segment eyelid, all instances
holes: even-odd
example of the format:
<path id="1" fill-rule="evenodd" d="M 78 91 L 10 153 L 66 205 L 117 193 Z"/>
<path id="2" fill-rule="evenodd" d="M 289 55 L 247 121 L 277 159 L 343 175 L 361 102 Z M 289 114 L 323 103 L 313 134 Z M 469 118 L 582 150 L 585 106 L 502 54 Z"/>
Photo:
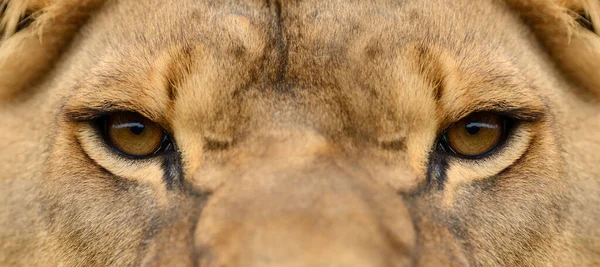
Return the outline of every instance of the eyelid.
<path id="1" fill-rule="evenodd" d="M 160 126 L 168 133 L 172 133 L 172 128 L 170 123 L 162 114 L 154 112 L 142 107 L 136 107 L 132 109 L 131 105 L 126 105 L 115 103 L 103 102 L 94 106 L 73 106 L 64 108 L 64 115 L 67 120 L 77 123 L 80 122 L 94 122 L 101 118 L 112 114 L 124 112 L 125 113 L 136 113 L 152 121 Z"/>
<path id="2" fill-rule="evenodd" d="M 81 122 L 94 121 L 115 112 L 129 112 L 127 111 L 110 111 L 97 109 L 85 108 L 81 109 L 73 110 L 65 112 L 65 116 L 70 120 L 76 122 Z"/>
<path id="3" fill-rule="evenodd" d="M 474 112 L 469 114 L 480 113 L 491 113 L 499 115 L 508 118 L 519 121 L 529 122 L 533 122 L 541 120 L 546 114 L 542 111 L 537 109 L 529 108 L 509 108 L 507 109 L 499 109 L 483 110 Z"/>
<path id="4" fill-rule="evenodd" d="M 73 103 L 72 105 L 68 104 L 64 109 L 65 110 L 64 115 L 70 120 L 76 122 L 82 122 L 95 120 L 104 116 L 119 112 L 124 112 L 137 113 L 155 122 L 159 122 L 162 118 L 160 114 L 148 109 L 142 106 L 127 102 L 123 103 L 106 101 L 90 102 L 86 102 L 82 103 Z"/>
<path id="5" fill-rule="evenodd" d="M 541 110 L 537 108 L 528 107 L 512 108 L 514 107 L 507 108 L 500 105 L 495 105 L 490 108 L 490 105 L 480 109 L 462 113 L 455 118 L 450 120 L 443 123 L 439 129 L 438 134 L 442 134 L 446 132 L 450 126 L 471 115 L 481 113 L 490 113 L 498 115 L 512 120 L 517 123 L 522 122 L 534 122 L 542 120 L 546 115 L 545 110 Z"/>
<path id="6" fill-rule="evenodd" d="M 136 113 L 149 119 L 155 121 L 152 116 L 149 116 L 149 112 L 142 110 L 132 110 L 126 107 L 121 106 L 117 105 L 111 105 L 100 108 L 92 108 L 88 107 L 74 108 L 69 110 L 65 112 L 65 116 L 69 119 L 76 122 L 82 122 L 95 120 L 108 115 L 121 112 L 130 113 Z"/>

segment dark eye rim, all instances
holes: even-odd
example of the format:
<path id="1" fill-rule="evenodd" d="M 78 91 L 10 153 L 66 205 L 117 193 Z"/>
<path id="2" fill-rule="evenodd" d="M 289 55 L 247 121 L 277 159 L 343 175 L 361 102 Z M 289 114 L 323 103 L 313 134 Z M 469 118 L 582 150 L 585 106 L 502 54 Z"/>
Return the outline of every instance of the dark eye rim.
<path id="1" fill-rule="evenodd" d="M 135 155 L 127 153 L 123 151 L 116 147 L 116 146 L 109 136 L 108 129 L 108 123 L 109 117 L 118 114 L 130 114 L 147 118 L 139 113 L 130 111 L 118 111 L 104 114 L 92 121 L 92 124 L 97 131 L 101 138 L 105 146 L 113 153 L 117 155 L 128 159 L 135 160 L 143 160 L 148 159 L 159 156 L 174 150 L 174 146 L 171 135 L 162 127 L 158 124 L 157 124 L 161 129 L 163 133 L 161 142 L 157 148 L 153 152 L 146 155 Z"/>
<path id="2" fill-rule="evenodd" d="M 489 150 L 483 153 L 475 155 L 466 155 L 459 153 L 452 148 L 449 141 L 448 136 L 448 130 L 454 125 L 460 121 L 459 120 L 451 124 L 440 134 L 436 143 L 436 148 L 441 151 L 446 155 L 463 159 L 474 160 L 480 160 L 488 157 L 496 153 L 504 147 L 511 134 L 514 130 L 515 126 L 518 124 L 518 120 L 497 112 L 490 112 L 483 111 L 479 112 L 474 112 L 465 117 L 466 118 L 472 116 L 483 114 L 491 114 L 499 116 L 503 124 L 502 131 L 501 135 L 499 140 L 495 146 Z"/>

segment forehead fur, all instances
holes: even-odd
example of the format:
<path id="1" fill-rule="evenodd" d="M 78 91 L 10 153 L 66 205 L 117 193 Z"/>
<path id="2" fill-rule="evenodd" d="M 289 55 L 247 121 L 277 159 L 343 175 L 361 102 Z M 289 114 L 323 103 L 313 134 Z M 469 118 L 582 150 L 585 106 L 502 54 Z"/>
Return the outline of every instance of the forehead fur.
<path id="1" fill-rule="evenodd" d="M 150 1 L 108 2 L 104 9 L 88 27 L 87 42 L 109 43 L 95 51 L 81 52 L 101 54 L 101 58 L 82 67 L 84 77 L 70 102 L 74 108 L 105 108 L 110 105 L 143 113 L 190 139 L 198 132 L 211 139 L 229 142 L 250 129 L 268 128 L 277 123 L 312 128 L 326 136 L 373 142 L 393 142 L 412 143 L 407 149 L 417 155 L 410 165 L 423 172 L 428 148 L 439 131 L 449 124 L 474 111 L 495 110 L 523 110 L 523 116 L 538 116 L 545 110 L 534 84 L 528 84 L 527 62 L 519 62 L 519 47 L 523 29 L 509 9 L 503 5 L 465 1 L 442 1 L 435 4 L 398 1 L 380 1 L 377 6 L 360 1 L 349 2 L 290 1 L 278 2 L 248 1 L 241 5 L 225 2 L 218 4 L 181 2 L 177 5 Z M 504 22 L 491 25 L 481 19 L 491 17 Z M 162 37 L 147 39 L 148 34 Z"/>
<path id="2" fill-rule="evenodd" d="M 0 262 L 17 265 L 22 259 L 57 265 L 176 265 L 255 266 L 268 263 L 284 267 L 285 263 L 324 264 L 418 266 L 483 265 L 488 266 L 593 265 L 597 260 L 598 183 L 597 152 L 598 105 L 578 90 L 593 83 L 593 68 L 586 68 L 589 83 L 581 85 L 561 69 L 568 58 L 555 56 L 598 38 L 589 27 L 576 28 L 567 10 L 597 6 L 582 0 L 442 0 L 434 1 L 370 0 L 143 0 L 28 0 L 0 0 L 15 5 L 0 10 L 6 37 L 0 44 L 0 99 L 23 88 L 30 88 L 0 104 L 0 175 L 0 212 L 0 255 Z M 502 140 L 489 154 L 474 158 L 452 154 L 448 126 L 474 112 L 501 114 L 504 128 Z M 138 112 L 164 127 L 164 143 L 151 158 L 131 158 L 119 151 L 110 132 L 111 116 L 123 111 Z M 15 18 L 31 12 L 39 12 L 30 26 L 14 28 Z M 545 38 L 559 26 L 566 26 L 557 39 Z M 564 36 L 574 39 L 575 46 L 565 46 Z"/>

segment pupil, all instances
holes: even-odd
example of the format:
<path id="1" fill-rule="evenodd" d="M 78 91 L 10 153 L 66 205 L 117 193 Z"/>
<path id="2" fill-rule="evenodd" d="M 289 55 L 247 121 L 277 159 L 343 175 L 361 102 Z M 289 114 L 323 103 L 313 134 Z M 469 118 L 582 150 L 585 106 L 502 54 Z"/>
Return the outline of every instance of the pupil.
<path id="1" fill-rule="evenodd" d="M 141 135 L 143 132 L 145 127 L 141 124 L 140 123 L 136 123 L 136 124 L 132 126 L 129 128 L 132 134 L 133 133 L 135 135 Z"/>
<path id="2" fill-rule="evenodd" d="M 466 131 L 471 135 L 475 135 L 479 132 L 481 128 L 473 124 L 476 124 L 474 123 L 470 123 L 466 125 Z"/>

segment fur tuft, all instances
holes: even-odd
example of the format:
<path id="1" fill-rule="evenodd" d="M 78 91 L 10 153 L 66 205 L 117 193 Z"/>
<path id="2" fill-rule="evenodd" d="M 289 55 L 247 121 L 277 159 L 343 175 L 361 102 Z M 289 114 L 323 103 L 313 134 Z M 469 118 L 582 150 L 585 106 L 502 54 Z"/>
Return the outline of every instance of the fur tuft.
<path id="1" fill-rule="evenodd" d="M 515 8 L 532 27 L 534 31 L 555 59 L 560 67 L 576 81 L 600 98 L 600 77 L 596 74 L 600 67 L 600 1 L 596 0 L 505 0 L 508 4 Z M 584 20 L 583 26 L 580 20 Z"/>
<path id="2" fill-rule="evenodd" d="M 63 47 L 67 44 L 84 20 L 89 16 L 90 12 L 103 3 L 103 0 L 0 0 L 0 33 L 2 37 L 0 44 L 0 100 L 10 97 L 34 84 L 50 67 L 57 59 Z M 24 15 L 31 24 L 18 32 L 18 29 L 24 25 Z"/>
<path id="3" fill-rule="evenodd" d="M 22 0 L 18 1 L 0 0 L 0 10 L 2 11 L 0 15 L 0 30 L 1 36 L 0 40 L 5 40 L 17 32 L 17 29 L 24 24 L 25 20 L 32 20 L 40 13 L 35 11 L 41 11 L 51 3 L 47 0 Z"/>

